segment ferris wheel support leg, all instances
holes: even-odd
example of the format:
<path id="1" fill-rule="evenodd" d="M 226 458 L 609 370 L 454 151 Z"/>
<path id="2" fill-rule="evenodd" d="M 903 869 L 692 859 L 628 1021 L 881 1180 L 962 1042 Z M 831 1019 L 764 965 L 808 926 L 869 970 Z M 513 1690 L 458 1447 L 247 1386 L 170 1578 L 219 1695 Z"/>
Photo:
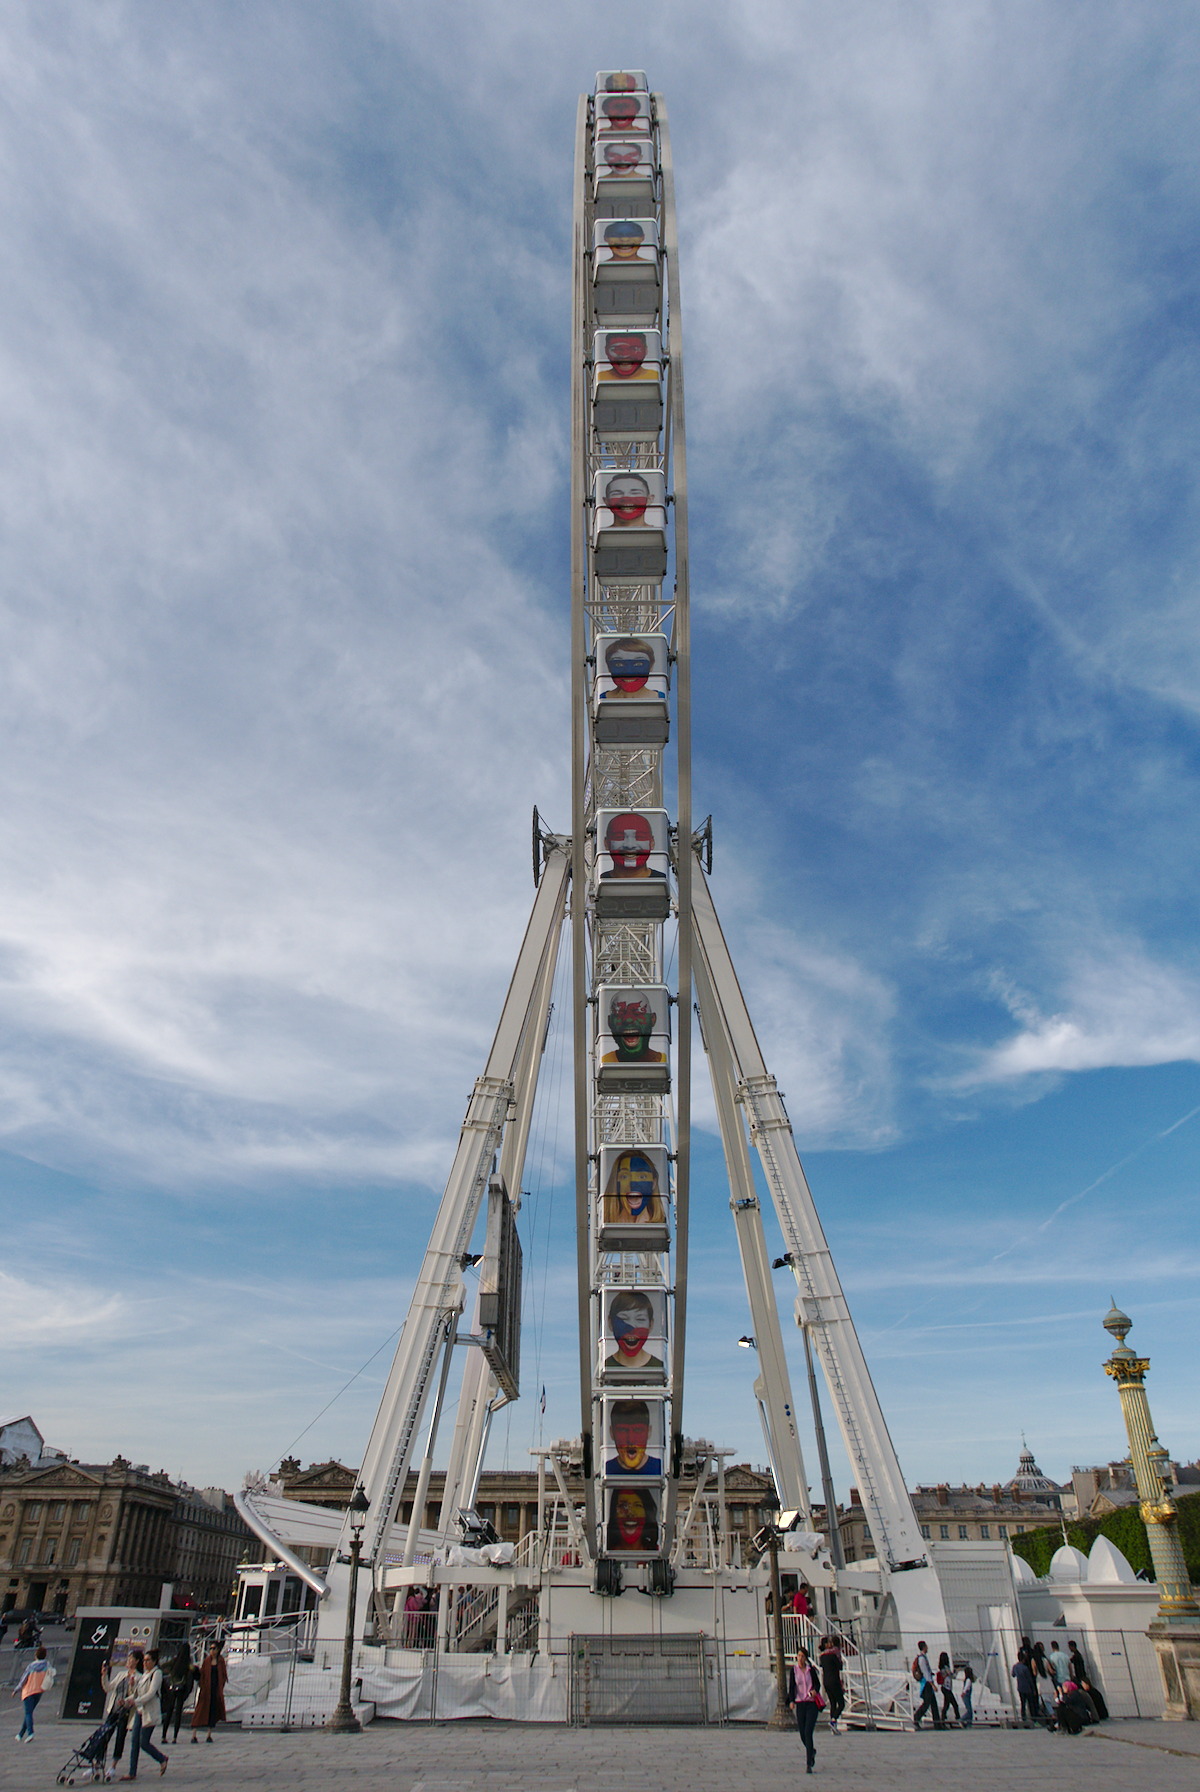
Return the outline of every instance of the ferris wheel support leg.
<path id="1" fill-rule="evenodd" d="M 429 1423 L 425 1451 L 421 1462 L 403 1554 L 403 1566 L 412 1566 L 417 1551 L 419 1536 L 423 1523 L 441 1413 L 458 1329 L 457 1318 L 455 1314 L 450 1320 L 447 1328 L 442 1365 Z"/>
<path id="2" fill-rule="evenodd" d="M 544 869 L 484 1074 L 476 1080 L 456 1151 L 361 1468 L 360 1480 L 371 1508 L 363 1558 L 381 1572 L 387 1540 L 394 1524 L 424 1408 L 433 1386 L 438 1349 L 444 1337 L 447 1315 L 459 1311 L 463 1301 L 462 1258 L 469 1245 L 494 1159 L 501 1146 L 514 1098 L 514 1079 L 544 973 L 546 956 L 556 954 L 565 907 L 569 865 L 565 841 L 553 840 L 548 847 Z M 321 1638 L 340 1636 L 345 1607 L 332 1595 L 320 1609 Z M 338 1548 L 348 1548 L 350 1514 Z"/>
<path id="3" fill-rule="evenodd" d="M 771 1464 L 781 1507 L 801 1510 L 808 1520 L 811 1516 L 808 1489 L 784 1344 L 743 1118 L 737 1104 L 737 1069 L 728 1035 L 723 1008 L 717 1000 L 702 943 L 696 942 L 693 970 L 730 1191 L 730 1205 L 741 1260 L 759 1366 L 754 1390 L 761 1408 Z"/>
<path id="4" fill-rule="evenodd" d="M 474 1505 L 492 1413 L 507 1401 L 499 1397 L 499 1387 L 481 1350 L 468 1345 L 455 1426 L 446 1472 L 439 1527 L 443 1543 L 459 1510 Z M 543 1052 L 546 1040 L 561 930 L 547 944 L 523 1037 L 515 1078 L 513 1107 L 500 1156 L 500 1175 L 510 1200 L 518 1204 Z M 474 1329 L 477 1335 L 480 1330 L 477 1299 Z"/>
<path id="5" fill-rule="evenodd" d="M 878 1556 L 902 1629 L 923 1628 L 930 1637 L 946 1633 L 944 1602 L 860 1342 L 798 1154 L 783 1099 L 766 1067 L 703 872 L 697 863 L 693 877 L 693 907 L 700 952 L 706 962 L 738 1072 L 738 1092 L 773 1201 L 799 1292 L 796 1307 L 797 1324 L 809 1326 L 837 1417 L 847 1456 L 856 1478 Z"/>

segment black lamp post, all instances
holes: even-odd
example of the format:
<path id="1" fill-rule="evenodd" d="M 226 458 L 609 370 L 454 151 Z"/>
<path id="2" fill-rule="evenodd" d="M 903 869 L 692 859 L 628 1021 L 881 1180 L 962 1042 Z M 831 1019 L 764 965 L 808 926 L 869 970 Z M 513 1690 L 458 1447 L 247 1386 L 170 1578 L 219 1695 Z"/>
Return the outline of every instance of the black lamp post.
<path id="1" fill-rule="evenodd" d="M 340 1695 L 338 1705 L 325 1725 L 329 1731 L 344 1733 L 360 1732 L 361 1725 L 352 1708 L 350 1694 L 355 1628 L 357 1584 L 361 1552 L 362 1531 L 369 1504 L 361 1486 L 357 1486 L 349 1505 L 351 1515 L 352 1537 L 350 1553 L 350 1576 Z"/>
<path id="2" fill-rule="evenodd" d="M 778 1559 L 780 1539 L 776 1518 L 779 1508 L 778 1498 L 771 1492 L 761 1501 L 765 1522 L 759 1538 L 769 1557 L 771 1594 L 774 1620 L 774 1650 L 777 1697 L 775 1707 L 768 1721 L 768 1727 L 772 1729 L 791 1729 L 793 1720 L 787 1702 L 788 1683 L 783 1641 L 782 1612 L 782 1593 Z"/>

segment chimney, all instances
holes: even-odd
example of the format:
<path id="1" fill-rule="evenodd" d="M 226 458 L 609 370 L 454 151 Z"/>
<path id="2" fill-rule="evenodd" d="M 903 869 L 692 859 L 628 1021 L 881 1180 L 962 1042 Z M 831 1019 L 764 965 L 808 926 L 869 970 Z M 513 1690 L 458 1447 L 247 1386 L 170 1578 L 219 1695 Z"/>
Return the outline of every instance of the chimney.
<path id="1" fill-rule="evenodd" d="M 948 1484 L 938 1484 L 936 1491 L 938 1504 L 943 1507 L 949 1505 L 949 1489 Z"/>
<path id="2" fill-rule="evenodd" d="M 861 1507 L 862 1502 L 859 1491 L 856 1487 L 851 1487 L 849 1493 L 850 1502 L 851 1506 Z"/>

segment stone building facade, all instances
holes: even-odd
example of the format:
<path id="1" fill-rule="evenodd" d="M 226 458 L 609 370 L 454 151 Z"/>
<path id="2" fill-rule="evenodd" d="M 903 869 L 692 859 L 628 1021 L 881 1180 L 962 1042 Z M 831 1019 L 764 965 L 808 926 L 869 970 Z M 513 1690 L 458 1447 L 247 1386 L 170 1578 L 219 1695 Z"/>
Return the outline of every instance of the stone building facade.
<path id="1" fill-rule="evenodd" d="M 164 1472 L 135 1467 L 119 1455 L 107 1466 L 60 1461 L 0 1465 L 0 1610 L 35 1608 L 69 1617 L 79 1606 L 108 1605 L 158 1606 L 164 1584 L 173 1585 L 177 1602 L 222 1612 L 229 1606 L 237 1564 L 254 1544 L 253 1536 L 237 1514 L 228 1495 L 214 1489 L 200 1491 L 173 1483 Z"/>

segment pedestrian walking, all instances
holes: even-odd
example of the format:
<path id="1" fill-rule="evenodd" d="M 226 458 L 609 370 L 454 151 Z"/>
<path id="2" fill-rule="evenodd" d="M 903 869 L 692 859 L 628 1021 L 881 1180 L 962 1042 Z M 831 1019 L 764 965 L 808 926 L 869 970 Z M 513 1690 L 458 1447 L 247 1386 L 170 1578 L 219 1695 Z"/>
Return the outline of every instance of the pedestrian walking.
<path id="1" fill-rule="evenodd" d="M 173 1724 L 173 1741 L 177 1743 L 184 1707 L 192 1684 L 192 1666 L 189 1646 L 182 1644 L 163 1670 L 161 1739 L 164 1744 L 168 1741 L 168 1732 Z"/>
<path id="2" fill-rule="evenodd" d="M 23 1705 L 23 1717 L 21 1727 L 16 1736 L 17 1742 L 32 1742 L 34 1738 L 34 1712 L 44 1692 L 54 1685 L 55 1673 L 53 1666 L 48 1660 L 46 1647 L 39 1645 L 33 1658 L 27 1665 L 21 1678 L 13 1692 L 13 1697 L 21 1700 Z"/>
<path id="3" fill-rule="evenodd" d="M 973 1727 L 973 1698 L 975 1687 L 975 1677 L 970 1661 L 965 1661 L 962 1666 L 963 1681 L 962 1694 L 962 1727 Z"/>
<path id="4" fill-rule="evenodd" d="M 928 1713 L 936 1729 L 942 1729 L 944 1725 L 937 1706 L 937 1683 L 927 1652 L 927 1643 L 922 1639 L 918 1644 L 918 1651 L 912 1663 L 912 1675 L 920 1693 L 920 1701 L 913 1714 L 914 1729 L 920 1730 L 922 1716 Z"/>
<path id="5" fill-rule="evenodd" d="M 227 1665 L 222 1654 L 220 1642 L 215 1639 L 209 1642 L 204 1659 L 198 1667 L 193 1669 L 193 1675 L 199 1687 L 192 1719 L 192 1745 L 198 1742 L 200 1729 L 207 1729 L 207 1742 L 211 1744 L 215 1725 L 225 1720 L 224 1690 L 228 1675 Z"/>
<path id="6" fill-rule="evenodd" d="M 948 1722 L 948 1713 L 952 1707 L 956 1722 L 961 1720 L 959 1706 L 953 1690 L 954 1668 L 949 1654 L 943 1650 L 939 1656 L 936 1682 L 942 1694 L 942 1719 L 944 1724 Z"/>
<path id="7" fill-rule="evenodd" d="M 838 1734 L 838 1726 L 846 1704 L 843 1677 L 843 1659 L 835 1637 L 822 1638 L 819 1659 L 820 1673 L 829 1714 L 829 1729 L 832 1734 Z"/>
<path id="8" fill-rule="evenodd" d="M 806 1752 L 806 1773 L 812 1774 L 815 1764 L 814 1732 L 818 1714 L 824 1703 L 820 1690 L 819 1676 L 805 1649 L 801 1647 L 797 1652 L 789 1677 L 788 1704 L 794 1709 L 798 1731 Z"/>
<path id="9" fill-rule="evenodd" d="M 153 1649 L 146 1652 L 144 1671 L 137 1678 L 134 1690 L 129 1772 L 123 1779 L 131 1782 L 136 1780 L 140 1754 L 145 1753 L 158 1763 L 160 1776 L 166 1772 L 169 1758 L 154 1745 L 152 1738 L 154 1729 L 161 1719 L 161 1706 L 160 1697 L 163 1677 L 159 1664 L 159 1652 Z"/>

